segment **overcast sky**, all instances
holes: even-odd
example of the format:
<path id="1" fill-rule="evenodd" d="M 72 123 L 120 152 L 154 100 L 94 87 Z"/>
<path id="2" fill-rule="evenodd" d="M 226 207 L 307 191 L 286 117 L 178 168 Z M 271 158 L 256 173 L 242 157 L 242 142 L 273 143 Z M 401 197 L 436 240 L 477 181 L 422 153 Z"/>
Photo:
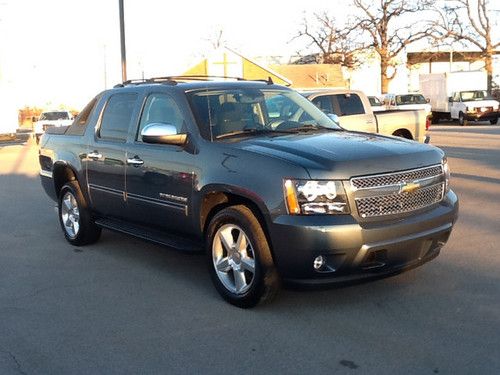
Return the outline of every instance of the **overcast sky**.
<path id="1" fill-rule="evenodd" d="M 121 80 L 119 38 L 118 0 L 0 0 L 0 79 L 15 91 L 17 105 L 48 105 L 57 106 L 62 103 L 78 107 L 82 106 L 93 96 L 104 88 L 106 80 L 108 88 Z M 289 43 L 297 31 L 305 13 L 320 12 L 329 4 L 334 9 L 338 19 L 344 19 L 348 1 L 309 0 L 305 1 L 269 1 L 255 0 L 251 2 L 224 0 L 198 1 L 124 0 L 128 66 L 128 78 L 139 78 L 144 70 L 145 76 L 161 76 L 181 73 L 211 49 L 210 42 L 220 28 L 224 30 L 223 39 L 232 47 L 250 57 L 270 55 L 291 55 L 306 42 Z"/>

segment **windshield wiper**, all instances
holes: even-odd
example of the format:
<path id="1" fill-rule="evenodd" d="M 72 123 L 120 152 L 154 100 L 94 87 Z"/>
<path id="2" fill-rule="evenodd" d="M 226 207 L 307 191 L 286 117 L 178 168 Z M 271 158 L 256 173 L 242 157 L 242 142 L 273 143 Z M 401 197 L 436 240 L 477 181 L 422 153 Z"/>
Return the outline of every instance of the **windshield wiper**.
<path id="1" fill-rule="evenodd" d="M 230 137 L 244 135 L 254 135 L 271 134 L 275 133 L 282 134 L 288 134 L 293 133 L 293 130 L 278 130 L 266 129 L 250 128 L 246 128 L 248 129 L 244 129 L 231 132 L 219 135 L 214 138 L 219 139 L 228 138 Z"/>
<path id="2" fill-rule="evenodd" d="M 307 124 L 297 127 L 288 129 L 297 132 L 305 132 L 319 130 L 330 130 L 334 131 L 343 130 L 339 128 L 333 128 L 320 125 L 311 124 Z"/>

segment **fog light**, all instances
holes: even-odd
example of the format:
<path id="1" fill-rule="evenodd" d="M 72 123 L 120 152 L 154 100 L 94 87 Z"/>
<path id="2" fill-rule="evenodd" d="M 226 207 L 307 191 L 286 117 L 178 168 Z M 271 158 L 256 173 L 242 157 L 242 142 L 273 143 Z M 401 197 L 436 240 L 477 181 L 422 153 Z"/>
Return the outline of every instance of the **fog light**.
<path id="1" fill-rule="evenodd" d="M 325 259 L 324 257 L 320 255 L 315 258 L 313 262 L 313 266 L 315 270 L 320 270 L 323 266 L 324 268 L 325 263 Z"/>

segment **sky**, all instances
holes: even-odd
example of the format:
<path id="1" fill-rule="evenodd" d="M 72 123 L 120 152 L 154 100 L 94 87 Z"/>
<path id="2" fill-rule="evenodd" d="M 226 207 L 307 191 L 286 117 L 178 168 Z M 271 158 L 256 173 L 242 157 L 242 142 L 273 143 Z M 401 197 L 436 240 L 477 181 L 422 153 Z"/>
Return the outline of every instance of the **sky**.
<path id="1" fill-rule="evenodd" d="M 63 106 L 79 110 L 96 94 L 121 82 L 121 69 L 119 23 L 119 0 L 0 0 L 0 92 L 1 97 L 8 95 L 17 107 L 36 106 L 48 109 Z M 341 23 L 357 11 L 349 6 L 352 0 L 255 0 L 251 1 L 223 0 L 200 1 L 188 0 L 124 0 L 128 78 L 154 77 L 181 74 L 213 50 L 212 44 L 219 30 L 223 30 L 222 41 L 242 54 L 251 58 L 263 56 L 293 56 L 299 51 L 304 54 L 318 51 L 306 48 L 310 42 L 306 39 L 294 39 L 305 17 L 311 18 L 313 14 L 327 12 Z M 369 81 L 375 79 L 376 72 L 367 71 Z M 411 49 L 423 47 L 415 44 Z"/>
<path id="2" fill-rule="evenodd" d="M 17 105 L 56 107 L 62 104 L 80 109 L 97 93 L 121 81 L 121 75 L 118 0 L 0 0 L 0 84 L 11 92 Z M 290 0 L 286 1 L 258 0 L 247 2 L 222 0 L 198 1 L 124 0 L 128 72 L 128 78 L 159 76 L 180 74 L 212 50 L 212 43 L 218 30 L 223 30 L 223 42 L 247 56 L 287 56 L 304 49 L 308 41 L 291 41 L 296 34 L 304 17 L 328 9 L 335 12 L 337 19 L 346 18 L 348 0 L 335 1 L 315 0 L 302 1 Z"/>

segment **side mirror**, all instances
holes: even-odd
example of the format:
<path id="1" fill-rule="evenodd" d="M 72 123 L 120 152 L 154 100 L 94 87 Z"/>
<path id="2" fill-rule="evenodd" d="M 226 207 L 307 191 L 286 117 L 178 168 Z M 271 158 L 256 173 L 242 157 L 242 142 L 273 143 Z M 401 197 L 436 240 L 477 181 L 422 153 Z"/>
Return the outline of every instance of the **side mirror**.
<path id="1" fill-rule="evenodd" d="M 448 99 L 448 103 L 449 101 L 450 103 L 453 102 L 453 98 L 451 97 L 449 97 Z"/>
<path id="2" fill-rule="evenodd" d="M 178 134 L 177 129 L 174 125 L 163 123 L 152 123 L 147 125 L 142 129 L 141 133 L 142 141 L 146 143 L 159 144 L 166 144 L 182 146 L 186 144 L 187 140 L 187 134 Z"/>
<path id="3" fill-rule="evenodd" d="M 333 113 L 330 113 L 326 115 L 337 125 L 341 124 L 340 123 L 340 120 L 339 116 Z"/>
<path id="4" fill-rule="evenodd" d="M 430 103 L 430 98 L 426 98 L 426 103 Z"/>

